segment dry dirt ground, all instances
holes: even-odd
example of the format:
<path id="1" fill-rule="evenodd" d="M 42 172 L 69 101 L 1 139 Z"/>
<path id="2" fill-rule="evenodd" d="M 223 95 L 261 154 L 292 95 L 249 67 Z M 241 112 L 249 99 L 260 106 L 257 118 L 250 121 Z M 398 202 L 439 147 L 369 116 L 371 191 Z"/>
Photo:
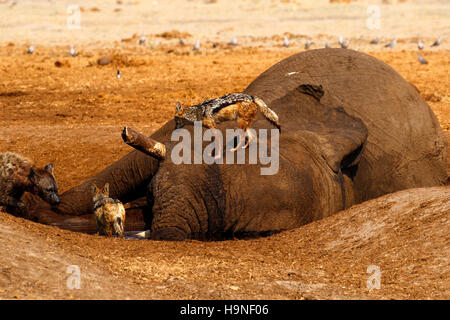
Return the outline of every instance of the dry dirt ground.
<path id="1" fill-rule="evenodd" d="M 448 299 L 450 295 L 449 275 L 450 239 L 449 235 L 450 187 L 436 187 L 403 191 L 372 200 L 295 230 L 288 231 L 265 238 L 216 242 L 183 241 L 177 242 L 114 239 L 72 232 L 38 224 L 0 213 L 2 253 L 0 257 L 0 297 L 27 299 L 155 299 Z M 66 283 L 69 276 L 66 272 L 69 265 L 78 265 L 81 273 L 80 289 L 69 290 Z M 378 266 L 380 273 L 380 289 L 368 289 L 367 282 L 373 271 L 367 273 L 369 266 Z"/>
<path id="2" fill-rule="evenodd" d="M 450 299 L 450 240 L 449 235 L 450 189 L 445 187 L 403 191 L 361 204 L 328 218 L 291 231 L 265 238 L 216 242 L 185 241 L 180 243 L 114 239 L 72 232 L 38 224 L 0 212 L 0 298 L 9 299 L 133 298 L 138 299 L 303 299 L 373 299 Z M 297 45 L 289 48 L 273 45 L 283 37 L 283 32 L 258 40 L 261 45 L 230 47 L 222 42 L 214 49 L 209 42 L 194 54 L 191 46 L 179 47 L 177 31 L 161 37 L 153 35 L 145 46 L 136 45 L 139 36 L 130 31 L 125 37 L 116 37 L 113 47 L 101 42 L 83 40 L 76 58 L 70 57 L 66 44 L 57 44 L 57 32 L 46 32 L 47 45 L 38 44 L 33 55 L 27 55 L 25 42 L 39 37 L 38 27 L 28 39 L 13 22 L 2 19 L 9 38 L 3 32 L 0 37 L 0 151 L 17 151 L 34 159 L 41 165 L 52 161 L 61 193 L 86 179 L 130 151 L 120 138 L 121 129 L 126 124 L 148 135 L 173 116 L 175 103 L 192 104 L 227 93 L 241 91 L 260 73 L 278 61 L 304 49 Z M 406 35 L 395 50 L 367 46 L 363 51 L 388 63 L 408 81 L 416 85 L 435 113 L 450 143 L 450 52 L 448 47 L 426 48 L 423 54 L 430 64 L 418 64 L 414 41 L 417 37 L 401 28 Z M 81 271 L 81 290 L 69 290 L 66 285 L 68 265 L 78 265 Z M 367 290 L 369 265 L 380 266 L 381 289 Z M 105 55 L 113 58 L 110 64 L 100 67 L 96 61 Z M 106 14 L 102 6 L 99 11 L 88 11 L 94 14 Z M 122 72 L 122 79 L 115 79 L 117 68 Z M 432 32 L 426 27 L 424 31 L 430 41 Z M 195 23 L 188 28 L 179 30 L 194 32 Z M 162 31 L 173 30 L 167 23 Z M 443 24 L 435 23 L 439 31 Z M 11 36 L 16 31 L 18 40 Z"/>

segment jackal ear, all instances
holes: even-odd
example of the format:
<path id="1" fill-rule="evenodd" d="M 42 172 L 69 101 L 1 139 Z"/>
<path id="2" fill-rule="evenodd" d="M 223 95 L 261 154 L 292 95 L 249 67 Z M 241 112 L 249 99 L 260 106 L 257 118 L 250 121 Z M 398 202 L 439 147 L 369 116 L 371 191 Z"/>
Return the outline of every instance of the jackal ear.
<path id="1" fill-rule="evenodd" d="M 182 111 L 182 106 L 180 102 L 177 102 L 176 107 L 175 115 L 176 113 L 176 115 L 181 113 Z"/>
<path id="2" fill-rule="evenodd" d="M 102 189 L 102 193 L 107 196 L 109 196 L 109 183 L 106 183 Z"/>
<path id="3" fill-rule="evenodd" d="M 36 172 L 34 168 L 35 167 L 31 167 L 30 169 L 30 173 L 29 175 L 30 179 L 32 179 L 36 176 Z"/>
<path id="4" fill-rule="evenodd" d="M 48 172 L 53 175 L 54 168 L 52 164 L 50 163 L 46 165 L 44 169 Z"/>
<path id="5" fill-rule="evenodd" d="M 99 191 L 99 190 L 95 183 L 94 182 L 91 186 L 91 193 L 92 195 L 96 195 Z"/>

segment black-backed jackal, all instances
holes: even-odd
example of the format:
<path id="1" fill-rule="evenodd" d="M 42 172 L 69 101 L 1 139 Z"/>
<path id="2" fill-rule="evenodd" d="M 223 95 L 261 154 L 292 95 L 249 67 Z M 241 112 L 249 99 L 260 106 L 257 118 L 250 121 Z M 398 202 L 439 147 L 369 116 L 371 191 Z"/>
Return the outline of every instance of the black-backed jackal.
<path id="1" fill-rule="evenodd" d="M 94 216 L 97 227 L 97 232 L 101 235 L 122 237 L 124 232 L 125 216 L 125 210 L 123 204 L 119 200 L 110 198 L 109 195 L 109 184 L 107 183 L 100 190 L 94 183 L 91 187 L 91 191 L 92 195 Z"/>
<path id="2" fill-rule="evenodd" d="M 183 108 L 179 102 L 177 104 L 175 114 L 176 129 L 182 128 L 187 123 L 192 123 L 195 121 L 201 121 L 204 126 L 214 130 L 217 142 L 216 128 L 218 123 L 230 120 L 237 120 L 239 128 L 246 132 L 248 137 L 247 143 L 242 147 L 247 148 L 251 141 L 255 138 L 249 129 L 252 122 L 255 118 L 258 110 L 271 122 L 280 130 L 279 120 L 277 114 L 266 105 L 260 98 L 243 93 L 232 93 L 213 100 L 207 100 L 202 103 L 197 105 L 189 106 Z M 235 151 L 243 144 L 245 140 L 242 133 L 238 146 L 230 150 Z M 217 148 L 221 151 L 221 145 Z M 221 157 L 220 153 L 216 158 Z"/>

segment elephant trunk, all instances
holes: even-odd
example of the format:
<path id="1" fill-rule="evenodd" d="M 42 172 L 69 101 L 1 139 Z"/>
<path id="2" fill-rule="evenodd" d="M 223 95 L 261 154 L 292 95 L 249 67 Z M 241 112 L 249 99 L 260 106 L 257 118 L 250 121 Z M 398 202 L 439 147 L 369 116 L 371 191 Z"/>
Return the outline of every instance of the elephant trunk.
<path id="1" fill-rule="evenodd" d="M 156 141 L 166 141 L 173 130 L 174 125 L 173 121 L 169 121 L 149 138 L 129 128 L 125 127 L 122 133 L 122 137 L 126 143 L 139 150 L 131 152 L 119 160 L 109 166 L 93 177 L 85 181 L 81 184 L 67 191 L 61 195 L 61 203 L 56 209 L 58 213 L 66 215 L 80 215 L 87 214 L 92 212 L 92 200 L 90 190 L 91 185 L 94 183 L 98 186 L 102 186 L 106 183 L 109 183 L 110 193 L 110 197 L 118 199 L 124 203 L 137 199 L 146 195 L 146 188 L 158 169 L 160 160 L 164 159 L 165 153 L 165 144 Z"/>
<path id="2" fill-rule="evenodd" d="M 124 203 L 134 200 L 145 195 L 145 190 L 152 177 L 156 172 L 159 164 L 158 160 L 154 158 L 137 151 L 133 151 L 103 170 L 93 177 L 85 181 L 81 184 L 67 191 L 61 195 L 61 202 L 56 211 L 61 214 L 68 215 L 80 215 L 92 213 L 92 198 L 90 190 L 92 184 L 94 183 L 98 186 L 102 186 L 106 183 L 109 183 L 110 189 L 110 197 L 118 199 Z"/>

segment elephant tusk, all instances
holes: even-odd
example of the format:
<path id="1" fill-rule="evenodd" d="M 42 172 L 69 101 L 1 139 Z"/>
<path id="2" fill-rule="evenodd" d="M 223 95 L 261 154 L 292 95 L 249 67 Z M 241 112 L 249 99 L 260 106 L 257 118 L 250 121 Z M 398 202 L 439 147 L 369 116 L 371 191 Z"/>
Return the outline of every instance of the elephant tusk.
<path id="1" fill-rule="evenodd" d="M 156 141 L 155 140 L 140 133 L 132 129 L 125 126 L 122 132 L 122 138 L 125 143 L 138 150 L 142 152 L 160 160 L 165 159 L 166 153 L 166 148 L 164 144 Z"/>
<path id="2" fill-rule="evenodd" d="M 151 233 L 150 235 L 150 230 L 146 230 L 144 231 L 128 231 L 124 232 L 124 238 L 127 239 L 150 239 Z"/>

